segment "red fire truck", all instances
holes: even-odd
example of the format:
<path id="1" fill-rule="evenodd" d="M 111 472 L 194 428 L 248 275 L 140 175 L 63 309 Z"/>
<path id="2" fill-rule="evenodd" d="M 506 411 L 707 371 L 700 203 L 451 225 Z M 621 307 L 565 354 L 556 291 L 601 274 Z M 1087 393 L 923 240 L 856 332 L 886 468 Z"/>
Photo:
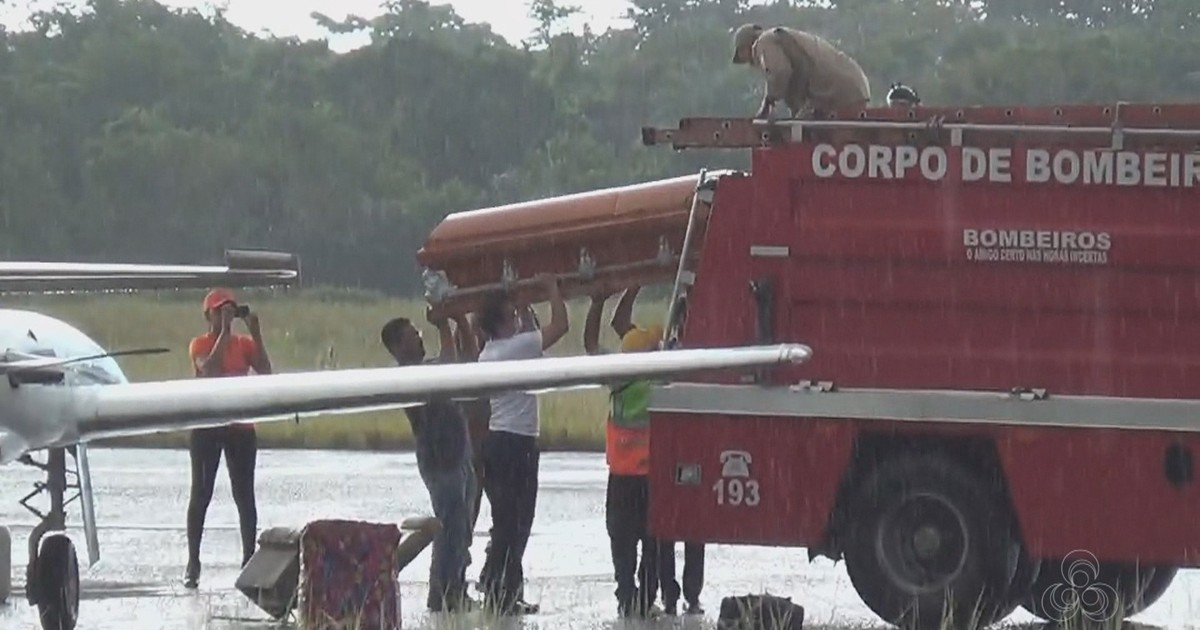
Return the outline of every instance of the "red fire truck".
<path id="1" fill-rule="evenodd" d="M 1042 619 L 1119 619 L 1142 612 L 1164 593 L 1179 568 L 1200 566 L 1200 493 L 1193 462 L 1200 435 L 1200 106 L 1117 104 L 1067 107 L 879 108 L 818 120 L 683 119 L 676 129 L 643 129 L 644 144 L 752 150 L 750 172 L 711 173 L 451 215 L 434 230 L 418 258 L 429 270 L 429 299 L 441 308 L 470 308 L 480 292 L 501 286 L 539 301 L 529 277 L 542 270 L 560 274 L 570 295 L 584 295 L 597 283 L 670 283 L 667 342 L 689 347 L 792 341 L 812 347 L 811 361 L 749 374 L 722 374 L 656 388 L 652 405 L 651 530 L 669 540 L 804 547 L 810 555 L 842 560 L 861 599 L 885 621 L 910 628 L 941 628 L 946 617 L 978 628 L 1000 621 L 1020 606 Z"/>

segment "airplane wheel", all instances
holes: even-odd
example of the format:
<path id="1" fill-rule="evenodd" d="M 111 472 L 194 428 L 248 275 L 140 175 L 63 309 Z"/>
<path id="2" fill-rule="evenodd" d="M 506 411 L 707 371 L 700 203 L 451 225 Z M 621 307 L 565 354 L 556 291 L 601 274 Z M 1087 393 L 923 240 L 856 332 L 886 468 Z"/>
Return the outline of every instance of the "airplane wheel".
<path id="1" fill-rule="evenodd" d="M 851 501 L 850 524 L 844 552 L 847 572 L 862 600 L 886 622 L 908 629 L 938 630 L 948 621 L 959 627 L 984 627 L 1009 610 L 1008 590 L 1016 572 L 1016 542 L 1009 527 L 997 525 L 1010 522 L 1003 499 L 971 470 L 953 460 L 936 455 L 899 456 L 878 466 L 855 490 Z"/>
<path id="2" fill-rule="evenodd" d="M 71 539 L 62 534 L 54 534 L 43 539 L 40 552 L 37 559 L 38 607 L 43 630 L 73 630 L 77 624 L 79 604 L 79 572 L 76 553 Z"/>
<path id="3" fill-rule="evenodd" d="M 0 525 L 0 604 L 7 602 L 11 594 L 11 578 L 12 572 L 11 549 L 11 535 L 10 530 L 6 527 Z"/>

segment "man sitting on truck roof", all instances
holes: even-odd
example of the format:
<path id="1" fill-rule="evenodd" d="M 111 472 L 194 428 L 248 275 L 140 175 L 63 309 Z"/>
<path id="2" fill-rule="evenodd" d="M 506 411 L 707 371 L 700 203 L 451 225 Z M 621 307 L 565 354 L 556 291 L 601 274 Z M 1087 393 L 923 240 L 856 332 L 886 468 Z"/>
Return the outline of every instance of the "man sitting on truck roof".
<path id="1" fill-rule="evenodd" d="M 865 107 L 871 99 L 868 79 L 856 61 L 817 35 L 786 27 L 777 27 L 767 30 L 756 24 L 744 24 L 735 31 L 733 63 L 750 65 L 761 69 L 766 75 L 765 94 L 756 118 L 768 118 L 773 114 L 775 101 L 782 100 L 790 107 L 792 118 L 799 118 L 806 109 L 815 118 L 839 109 Z"/>
<path id="2" fill-rule="evenodd" d="M 653 616 L 657 613 L 652 607 L 658 584 L 658 543 L 647 533 L 649 455 L 648 398 L 650 381 L 635 380 L 612 387 L 610 409 L 606 426 L 606 459 L 610 470 L 606 495 L 606 527 L 609 535 L 620 617 Z M 656 326 L 644 330 L 631 324 L 632 307 L 639 289 L 633 286 L 624 293 L 612 317 L 612 327 L 621 337 L 621 353 L 658 350 L 663 330 Z M 595 293 L 586 319 L 583 340 L 586 353 L 593 355 L 604 352 L 598 347 L 599 324 L 605 302 L 610 293 L 602 288 Z M 637 554 L 639 541 L 641 545 L 641 562 L 639 567 Z"/>

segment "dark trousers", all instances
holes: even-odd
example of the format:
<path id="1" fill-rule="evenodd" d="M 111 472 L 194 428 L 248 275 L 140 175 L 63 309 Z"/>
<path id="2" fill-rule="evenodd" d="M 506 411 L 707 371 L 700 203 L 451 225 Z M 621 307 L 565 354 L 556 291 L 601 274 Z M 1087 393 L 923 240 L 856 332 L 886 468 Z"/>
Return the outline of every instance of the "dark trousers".
<path id="1" fill-rule="evenodd" d="M 475 474 L 475 488 L 471 519 L 472 533 L 476 526 L 484 495 L 483 471 L 484 471 L 482 446 L 488 432 L 488 423 L 490 415 L 490 406 L 487 398 L 464 402 L 462 407 L 467 417 L 472 450 L 472 463 Z"/>
<path id="2" fill-rule="evenodd" d="M 492 513 L 491 535 L 484 565 L 481 571 L 480 582 L 489 602 L 503 611 L 523 599 L 523 557 L 531 531 L 536 505 L 540 456 L 535 438 L 501 431 L 490 431 L 484 440 L 483 449 L 484 472 L 483 483 Z"/>
<path id="3" fill-rule="evenodd" d="M 193 430 L 190 435 L 191 485 L 187 517 L 188 561 L 187 575 L 197 579 L 200 571 L 200 546 L 207 509 L 211 501 L 222 452 L 224 453 L 234 501 L 238 511 L 243 554 L 242 567 L 246 564 L 255 551 L 257 522 L 254 482 L 257 450 L 256 432 L 253 427 L 226 426 Z"/>
<path id="4" fill-rule="evenodd" d="M 682 578 L 682 595 L 689 604 L 698 605 L 704 579 L 705 548 L 703 543 L 684 543 L 684 568 Z M 658 585 L 661 585 L 664 605 L 669 609 L 677 604 L 681 593 L 680 585 L 675 579 L 675 541 L 660 541 L 658 545 Z M 652 602 L 657 593 L 652 591 L 650 598 Z M 652 583 L 651 588 L 657 590 Z"/>
<path id="5" fill-rule="evenodd" d="M 473 445 L 472 462 L 472 466 L 474 478 L 471 509 L 470 524 L 472 533 L 474 532 L 481 509 L 484 492 L 482 447 Z"/>
<path id="6" fill-rule="evenodd" d="M 658 580 L 658 546 L 656 541 L 648 535 L 647 527 L 648 505 L 648 478 L 644 476 L 621 475 L 609 474 L 606 496 L 606 523 L 610 542 L 619 612 L 623 615 L 648 610 L 653 602 Z M 641 562 L 639 567 L 638 556 L 639 543 L 641 547 Z"/>

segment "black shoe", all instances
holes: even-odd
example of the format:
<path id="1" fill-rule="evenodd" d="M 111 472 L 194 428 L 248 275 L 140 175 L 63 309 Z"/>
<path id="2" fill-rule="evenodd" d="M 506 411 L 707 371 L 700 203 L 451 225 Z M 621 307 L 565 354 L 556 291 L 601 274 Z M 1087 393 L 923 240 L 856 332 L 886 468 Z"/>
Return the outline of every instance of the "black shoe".
<path id="1" fill-rule="evenodd" d="M 183 582 L 185 588 L 191 589 L 195 589 L 198 587 L 198 583 L 200 572 L 200 567 L 198 562 L 189 562 L 185 572 L 185 576 Z"/>
<path id="2" fill-rule="evenodd" d="M 495 593 L 488 593 L 485 597 L 484 608 L 497 614 L 503 616 L 521 615 L 530 614 L 537 614 L 541 608 L 536 604 L 529 604 L 519 597 L 514 599 L 508 599 L 513 596 L 504 597 Z"/>
<path id="3" fill-rule="evenodd" d="M 618 604 L 618 617 L 624 619 L 632 617 L 633 613 L 634 603 L 637 599 L 638 594 L 636 589 L 627 593 L 623 593 L 619 590 L 614 591 Z"/>
<path id="4" fill-rule="evenodd" d="M 677 615 L 677 603 L 673 601 L 671 602 L 665 602 L 663 610 L 668 615 L 673 616 Z"/>
<path id="5" fill-rule="evenodd" d="M 521 615 L 528 614 L 537 614 L 540 610 L 540 605 L 529 603 L 522 600 L 517 600 L 512 606 L 513 614 Z"/>
<path id="6" fill-rule="evenodd" d="M 685 611 L 685 615 L 703 615 L 705 611 L 698 602 L 689 602 L 686 607 Z"/>

